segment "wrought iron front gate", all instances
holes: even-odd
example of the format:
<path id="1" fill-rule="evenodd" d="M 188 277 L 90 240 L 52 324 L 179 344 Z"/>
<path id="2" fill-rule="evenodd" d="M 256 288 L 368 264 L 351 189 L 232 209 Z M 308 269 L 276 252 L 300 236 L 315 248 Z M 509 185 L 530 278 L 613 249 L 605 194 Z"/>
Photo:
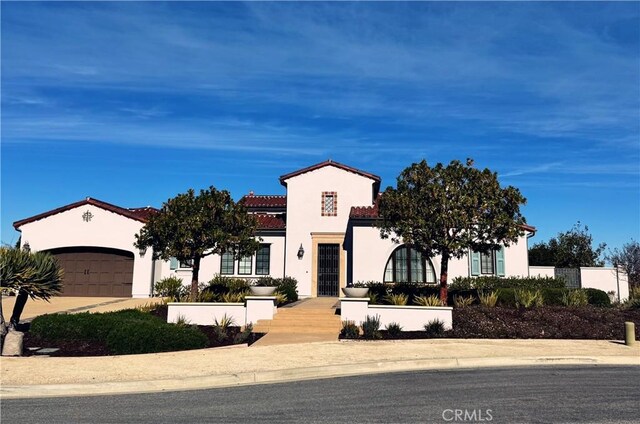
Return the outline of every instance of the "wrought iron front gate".
<path id="1" fill-rule="evenodd" d="M 318 244 L 317 273 L 318 284 L 317 291 L 317 296 L 338 296 L 339 284 L 339 276 L 340 244 Z"/>
<path id="2" fill-rule="evenodd" d="M 568 288 L 581 288 L 581 277 L 579 268 L 556 268 L 554 273 L 556 278 L 560 277 L 565 279 L 565 286 Z"/>

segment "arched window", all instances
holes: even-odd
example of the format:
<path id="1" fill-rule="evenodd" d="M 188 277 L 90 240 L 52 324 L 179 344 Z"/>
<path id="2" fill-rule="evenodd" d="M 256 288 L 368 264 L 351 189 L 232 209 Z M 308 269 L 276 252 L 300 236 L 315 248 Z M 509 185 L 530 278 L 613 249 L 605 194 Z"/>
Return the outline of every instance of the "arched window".
<path id="1" fill-rule="evenodd" d="M 428 258 L 423 258 L 421 254 L 415 250 L 407 246 L 399 246 L 391 255 L 385 267 L 384 280 L 385 283 L 395 282 L 408 283 L 419 283 L 436 284 L 436 278 L 433 265 Z"/>

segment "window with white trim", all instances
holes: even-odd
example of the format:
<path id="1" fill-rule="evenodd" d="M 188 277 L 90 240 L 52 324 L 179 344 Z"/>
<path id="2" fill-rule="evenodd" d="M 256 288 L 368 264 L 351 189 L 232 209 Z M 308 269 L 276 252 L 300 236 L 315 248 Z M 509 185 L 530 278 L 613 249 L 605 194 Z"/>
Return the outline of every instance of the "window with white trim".
<path id="1" fill-rule="evenodd" d="M 239 258 L 238 265 L 238 274 L 241 275 L 250 275 L 252 270 L 252 256 L 247 256 L 240 259 Z"/>
<path id="2" fill-rule="evenodd" d="M 261 244 L 256 254 L 256 268 L 255 275 L 270 275 L 270 244 Z"/>
<path id="3" fill-rule="evenodd" d="M 235 263 L 233 254 L 229 252 L 226 252 L 221 255 L 221 269 L 220 274 L 223 275 L 233 275 L 234 273 L 234 263 Z"/>
<path id="4" fill-rule="evenodd" d="M 407 246 L 399 246 L 391 255 L 386 264 L 383 282 L 388 283 L 411 283 L 434 284 L 436 283 L 435 271 L 433 265 L 429 259 L 422 256 L 421 253 Z"/>

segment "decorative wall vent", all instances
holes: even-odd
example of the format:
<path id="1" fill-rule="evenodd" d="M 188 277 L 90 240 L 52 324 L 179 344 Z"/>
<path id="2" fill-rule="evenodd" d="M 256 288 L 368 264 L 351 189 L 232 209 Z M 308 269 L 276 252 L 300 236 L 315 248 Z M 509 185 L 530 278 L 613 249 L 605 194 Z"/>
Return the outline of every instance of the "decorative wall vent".
<path id="1" fill-rule="evenodd" d="M 88 222 L 90 222 L 93 217 L 93 214 L 88 210 L 82 215 L 83 221 Z"/>

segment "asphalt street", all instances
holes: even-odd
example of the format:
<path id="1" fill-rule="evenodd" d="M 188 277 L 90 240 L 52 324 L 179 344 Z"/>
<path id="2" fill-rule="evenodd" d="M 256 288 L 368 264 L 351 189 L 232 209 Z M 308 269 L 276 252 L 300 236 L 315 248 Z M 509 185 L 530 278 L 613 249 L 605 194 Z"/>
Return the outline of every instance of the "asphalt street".
<path id="1" fill-rule="evenodd" d="M 441 423 L 453 422 L 531 423 L 568 422 L 611 423 L 640 422 L 640 404 L 638 400 L 640 385 L 640 367 L 606 367 L 602 366 L 554 367 L 435 371 L 385 374 L 195 391 L 169 392 L 151 394 L 3 400 L 1 406 L 2 423 L 214 423 L 279 422 L 328 423 L 398 423 L 402 422 Z"/>

